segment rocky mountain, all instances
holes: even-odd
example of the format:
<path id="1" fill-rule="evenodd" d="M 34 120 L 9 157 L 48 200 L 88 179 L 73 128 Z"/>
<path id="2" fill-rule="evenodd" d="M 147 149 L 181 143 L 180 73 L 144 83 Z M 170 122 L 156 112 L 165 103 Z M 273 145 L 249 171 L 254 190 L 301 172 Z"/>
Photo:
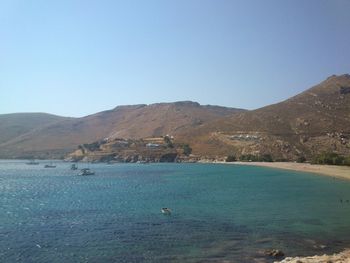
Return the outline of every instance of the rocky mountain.
<path id="1" fill-rule="evenodd" d="M 301 156 L 309 158 L 323 152 L 335 152 L 341 154 L 350 154 L 350 75 L 346 74 L 339 76 L 332 76 L 321 83 L 285 101 L 248 112 L 244 112 L 214 121 L 203 126 L 199 129 L 189 130 L 179 137 L 186 139 L 191 138 L 190 142 L 195 152 L 207 155 L 211 158 L 232 154 L 237 156 L 250 154 L 255 155 L 271 154 L 275 159 L 282 159 L 293 160 Z"/>
<path id="2" fill-rule="evenodd" d="M 79 118 L 59 118 L 52 123 L 45 119 L 41 120 L 44 125 L 36 125 L 38 120 L 32 122 L 30 127 L 26 124 L 28 120 L 18 119 L 7 117 L 14 126 L 29 127 L 26 129 L 22 129 L 18 135 L 10 132 L 9 125 L 1 121 L 3 117 L 0 114 L 0 130 L 12 135 L 3 136 L 0 132 L 0 158 L 26 158 L 30 156 L 37 157 L 59 157 L 74 150 L 81 144 L 86 144 L 106 138 L 125 138 L 136 139 L 148 137 L 161 136 L 168 134 L 176 135 L 184 130 L 195 127 L 199 127 L 218 118 L 231 115 L 245 110 L 206 105 L 201 105 L 195 102 L 183 101 L 184 102 L 166 103 L 161 103 L 146 105 L 119 106 L 114 109 Z"/>

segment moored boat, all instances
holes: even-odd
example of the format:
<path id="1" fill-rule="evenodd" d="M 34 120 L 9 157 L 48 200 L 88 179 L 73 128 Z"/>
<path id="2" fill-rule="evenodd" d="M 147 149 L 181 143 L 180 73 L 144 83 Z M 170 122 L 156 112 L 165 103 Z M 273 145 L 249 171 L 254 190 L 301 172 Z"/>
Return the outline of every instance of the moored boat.
<path id="1" fill-rule="evenodd" d="M 33 158 L 32 160 L 30 160 L 25 164 L 30 165 L 38 165 L 39 163 L 40 162 L 36 162 Z"/>
<path id="2" fill-rule="evenodd" d="M 142 161 L 138 161 L 137 163 L 142 164 L 147 164 L 151 163 L 147 160 L 140 160 Z"/>
<path id="3" fill-rule="evenodd" d="M 88 168 L 83 168 L 82 170 L 81 168 L 81 172 L 77 175 L 82 176 L 93 175 L 96 173 Z"/>
<path id="4" fill-rule="evenodd" d="M 167 215 L 171 215 L 172 212 L 171 209 L 167 208 L 161 208 L 161 210 L 162 214 Z"/>
<path id="5" fill-rule="evenodd" d="M 47 164 L 43 167 L 46 168 L 56 168 L 56 165 L 51 164 Z"/>

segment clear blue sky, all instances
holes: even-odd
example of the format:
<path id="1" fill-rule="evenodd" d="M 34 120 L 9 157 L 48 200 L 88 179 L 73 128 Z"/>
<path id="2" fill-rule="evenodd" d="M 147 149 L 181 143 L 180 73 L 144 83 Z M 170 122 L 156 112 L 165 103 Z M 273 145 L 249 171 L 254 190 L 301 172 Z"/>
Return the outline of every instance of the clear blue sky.
<path id="1" fill-rule="evenodd" d="M 159 0 L 121 1 L 59 0 L 55 1 L 39 0 L 0 0 L 0 113 L 23 112 L 46 112 L 68 116 L 81 116 L 112 108 L 118 105 L 189 100 L 197 101 L 202 104 L 211 104 L 252 109 L 283 100 L 323 80 L 330 75 L 350 73 L 350 0 L 279 0 L 271 1 L 229 0 Z"/>

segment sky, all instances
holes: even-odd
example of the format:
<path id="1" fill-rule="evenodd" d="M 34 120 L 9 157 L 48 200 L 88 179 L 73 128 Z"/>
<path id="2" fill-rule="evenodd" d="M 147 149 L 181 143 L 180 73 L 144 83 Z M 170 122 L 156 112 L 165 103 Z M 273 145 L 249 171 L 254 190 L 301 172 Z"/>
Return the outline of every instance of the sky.
<path id="1" fill-rule="evenodd" d="M 113 108 L 118 105 L 137 104 L 191 100 L 199 103 L 249 109 L 254 109 L 283 100 L 317 84 L 331 75 L 350 74 L 350 0 L 255 0 L 158 0 L 127 0 L 123 1 L 111 0 L 51 0 L 0 0 L 0 114 L 18 112 L 45 112 L 65 116 L 78 117 Z"/>

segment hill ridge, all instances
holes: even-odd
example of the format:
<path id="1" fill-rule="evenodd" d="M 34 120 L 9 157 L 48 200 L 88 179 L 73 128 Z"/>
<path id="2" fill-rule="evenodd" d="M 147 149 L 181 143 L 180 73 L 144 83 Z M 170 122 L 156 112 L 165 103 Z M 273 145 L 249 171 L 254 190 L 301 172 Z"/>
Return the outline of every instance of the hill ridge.
<path id="1" fill-rule="evenodd" d="M 31 155 L 36 155 L 40 157 L 49 151 L 49 155 L 65 154 L 73 150 L 80 144 L 88 143 L 108 137 L 143 138 L 141 137 L 158 136 L 173 132 L 175 135 L 179 130 L 194 125 L 201 125 L 206 122 L 213 120 L 221 116 L 225 116 L 245 110 L 239 109 L 215 106 L 201 105 L 197 102 L 187 101 L 176 101 L 178 102 L 163 103 L 127 105 L 118 106 L 110 110 L 103 111 L 79 118 L 64 118 L 60 121 L 46 125 L 42 125 L 38 127 L 0 144 L 0 157 L 13 158 Z"/>
<path id="2" fill-rule="evenodd" d="M 125 105 L 79 118 L 63 118 L 54 123 L 43 125 L 4 142 L 0 140 L 0 157 L 19 157 L 32 154 L 40 157 L 48 153 L 54 156 L 63 155 L 72 151 L 80 144 L 86 144 L 106 138 L 113 139 L 120 138 L 136 140 L 148 137 L 157 137 L 169 134 L 175 137 L 177 143 L 187 143 L 191 145 L 194 154 L 201 157 L 216 158 L 233 154 L 238 156 L 248 154 L 256 155 L 269 154 L 276 159 L 294 160 L 302 155 L 309 158 L 323 151 L 332 151 L 341 154 L 350 154 L 350 74 L 343 74 L 338 76 L 334 75 L 302 92 L 281 102 L 266 106 L 250 111 L 214 105 L 201 105 L 197 102 L 189 101 L 181 101 L 147 104 Z"/>

